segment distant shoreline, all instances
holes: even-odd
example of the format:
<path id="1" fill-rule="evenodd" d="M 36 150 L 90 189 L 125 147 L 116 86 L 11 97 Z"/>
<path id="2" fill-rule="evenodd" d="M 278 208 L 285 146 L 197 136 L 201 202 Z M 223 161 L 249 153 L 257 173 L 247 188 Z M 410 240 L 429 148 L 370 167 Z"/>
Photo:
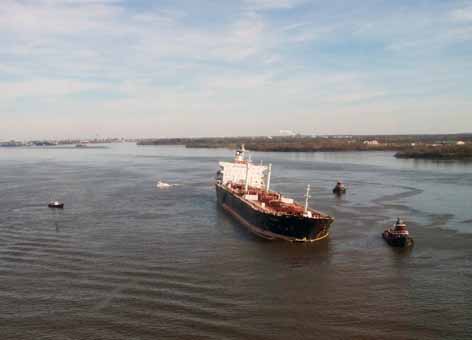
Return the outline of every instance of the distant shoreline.
<path id="1" fill-rule="evenodd" d="M 42 145 L 38 146 L 22 145 L 0 145 L 0 148 L 9 149 L 23 149 L 52 150 L 71 150 L 75 149 L 79 150 L 88 149 L 105 149 L 109 148 L 109 146 L 101 145 L 90 145 L 79 147 L 78 147 L 74 145 L 68 145 L 63 144 L 59 145 Z"/>
<path id="2" fill-rule="evenodd" d="M 181 145 L 187 148 L 218 148 L 235 149 L 243 143 L 247 150 L 265 152 L 313 152 L 388 151 L 396 152 L 395 158 L 460 160 L 472 158 L 472 134 L 463 134 L 459 135 L 423 135 L 367 136 L 325 137 L 296 136 L 284 137 L 238 137 L 216 138 L 179 138 L 147 139 L 138 141 L 136 145 Z"/>
<path id="3" fill-rule="evenodd" d="M 382 135 L 360 136 L 306 136 L 302 135 L 288 136 L 224 137 L 198 138 L 163 138 L 135 140 L 137 145 L 158 146 L 172 146 L 179 145 L 190 149 L 195 148 L 211 149 L 220 148 L 235 150 L 243 143 L 247 150 L 263 152 L 352 152 L 392 151 L 397 159 L 451 160 L 472 161 L 472 133 L 466 134 L 428 135 Z M 74 148 L 71 141 L 44 141 L 18 142 L 12 141 L 0 143 L 0 147 L 7 148 L 60 149 L 99 149 L 106 148 L 102 140 L 96 140 L 76 143 Z M 116 142 L 118 139 L 108 139 L 106 144 Z"/>
<path id="4" fill-rule="evenodd" d="M 472 161 L 472 144 L 467 145 L 448 145 L 419 147 L 419 148 L 405 150 L 397 152 L 394 156 L 401 159 L 414 159 L 437 160 L 459 160 Z"/>

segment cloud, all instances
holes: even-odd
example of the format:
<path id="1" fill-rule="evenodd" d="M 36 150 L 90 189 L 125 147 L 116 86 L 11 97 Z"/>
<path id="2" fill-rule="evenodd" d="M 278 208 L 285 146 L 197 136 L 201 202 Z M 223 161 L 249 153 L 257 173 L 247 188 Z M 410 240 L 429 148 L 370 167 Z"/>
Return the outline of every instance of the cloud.
<path id="1" fill-rule="evenodd" d="M 455 9 L 450 12 L 450 17 L 453 21 L 464 22 L 472 22 L 472 5 L 471 5 L 464 7 Z"/>
<path id="2" fill-rule="evenodd" d="M 397 106 L 407 110 L 412 93 L 426 99 L 445 93 L 451 96 L 462 88 L 470 88 L 470 51 L 464 43 L 472 37 L 469 16 L 470 8 L 460 3 L 432 3 L 428 6 L 415 5 L 407 8 L 373 1 L 360 6 L 342 6 L 294 0 L 245 0 L 224 5 L 201 2 L 196 6 L 187 2 L 163 5 L 108 0 L 21 0 L 3 0 L 0 9 L 0 94 L 0 117 L 9 116 L 12 111 L 33 121 L 39 113 L 44 120 L 52 116 L 57 123 L 63 112 L 80 127 L 93 126 L 89 121 L 100 121 L 115 132 L 132 125 L 139 131 L 151 131 L 148 126 L 163 126 L 166 133 L 180 135 L 191 130 L 193 124 L 205 135 L 215 134 L 236 117 L 250 119 L 254 131 L 272 121 L 275 132 L 297 118 L 298 130 L 311 125 L 334 130 L 338 114 L 348 121 L 359 120 L 360 112 L 365 112 L 365 119 L 382 125 L 375 112 L 385 119 Z M 234 127 L 247 131 L 248 127 L 238 121 Z M 144 122 L 126 125 L 134 119 Z M 395 104 L 391 98 L 399 98 Z"/>
<path id="3" fill-rule="evenodd" d="M 118 6 L 114 6 L 109 3 L 86 1 L 64 2 L 52 1 L 22 2 L 11 0 L 3 0 L 0 12 L 0 27 L 3 32 L 9 32 L 22 35 L 32 35 L 36 36 L 46 34 L 62 35 L 75 34 L 86 31 L 101 30 L 107 29 L 109 24 L 121 14 L 123 9 Z"/>
<path id="4" fill-rule="evenodd" d="M 26 81 L 0 82 L 0 92 L 2 95 L 3 100 L 10 99 L 16 99 L 24 97 L 31 97 L 44 98 L 68 95 L 89 91 L 99 91 L 108 89 L 108 87 L 102 83 L 86 82 L 74 80 L 56 79 L 31 79 Z"/>
<path id="5" fill-rule="evenodd" d="M 244 0 L 247 9 L 254 10 L 265 10 L 286 9 L 290 9 L 296 7 L 306 1 L 304 0 Z"/>
<path id="6" fill-rule="evenodd" d="M 119 82 L 142 77 L 153 78 L 157 81 L 167 81 L 185 71 L 207 72 L 203 63 L 226 64 L 237 64 L 251 58 L 260 62 L 273 59 L 274 50 L 278 43 L 273 31 L 262 17 L 254 13 L 242 13 L 216 30 L 210 30 L 205 26 L 188 26 L 185 22 L 186 16 L 182 12 L 165 9 L 142 11 L 129 11 L 118 2 L 73 1 L 73 3 L 52 1 L 32 2 L 21 2 L 9 1 L 0 14 L 0 33 L 0 38 L 5 41 L 2 52 L 6 58 L 0 60 L 0 68 L 9 70 L 9 75 L 17 77 L 85 78 L 110 80 Z"/>

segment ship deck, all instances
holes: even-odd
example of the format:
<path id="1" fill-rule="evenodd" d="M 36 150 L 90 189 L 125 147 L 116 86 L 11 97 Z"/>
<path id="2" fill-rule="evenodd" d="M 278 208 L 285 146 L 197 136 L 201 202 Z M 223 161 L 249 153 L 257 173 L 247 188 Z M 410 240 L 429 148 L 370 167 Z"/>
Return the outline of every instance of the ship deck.
<path id="1" fill-rule="evenodd" d="M 304 207 L 299 203 L 295 201 L 291 202 L 284 202 L 281 194 L 276 192 L 270 191 L 268 192 L 263 189 L 251 187 L 249 187 L 247 193 L 243 185 L 233 184 L 230 186 L 219 185 L 225 190 L 226 190 L 253 207 L 255 209 L 267 214 L 271 214 L 275 216 L 281 216 L 285 215 L 298 216 L 306 218 L 319 219 L 332 219 L 332 217 L 310 208 L 308 210 L 312 215 L 307 217 L 304 213 Z M 257 199 L 249 199 L 245 197 L 253 197 Z"/>

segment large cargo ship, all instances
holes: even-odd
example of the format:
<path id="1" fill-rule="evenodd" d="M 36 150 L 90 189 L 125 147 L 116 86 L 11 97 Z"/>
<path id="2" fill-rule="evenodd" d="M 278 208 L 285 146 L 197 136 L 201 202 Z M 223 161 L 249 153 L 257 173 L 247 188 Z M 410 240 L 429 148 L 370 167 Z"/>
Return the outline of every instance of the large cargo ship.
<path id="1" fill-rule="evenodd" d="M 255 234 L 268 239 L 279 239 L 300 242 L 312 242 L 327 238 L 330 226 L 334 220 L 332 217 L 308 207 L 310 189 L 308 185 L 305 197 L 305 204 L 303 205 L 279 193 L 270 190 L 271 165 L 256 165 L 246 158 L 246 151 L 243 145 L 236 153 L 234 162 L 219 162 L 220 168 L 217 173 L 215 185 L 218 203 L 226 211 Z"/>

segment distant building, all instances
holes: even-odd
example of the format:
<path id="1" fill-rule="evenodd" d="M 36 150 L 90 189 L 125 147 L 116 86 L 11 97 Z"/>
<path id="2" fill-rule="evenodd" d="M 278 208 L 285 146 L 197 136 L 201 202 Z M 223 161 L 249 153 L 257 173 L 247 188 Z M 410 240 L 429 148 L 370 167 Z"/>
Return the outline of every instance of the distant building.
<path id="1" fill-rule="evenodd" d="M 279 133 L 283 135 L 292 136 L 298 135 L 297 134 L 297 133 L 291 130 L 280 130 Z"/>
<path id="2" fill-rule="evenodd" d="M 14 147 L 23 146 L 25 145 L 21 142 L 13 140 L 9 141 L 0 143 L 0 146 L 5 147 Z"/>
<path id="3" fill-rule="evenodd" d="M 379 145 L 379 142 L 376 140 L 367 140 L 362 142 L 364 143 L 362 144 L 371 145 Z"/>
<path id="4" fill-rule="evenodd" d="M 456 145 L 465 145 L 465 142 L 463 141 L 457 141 Z"/>

